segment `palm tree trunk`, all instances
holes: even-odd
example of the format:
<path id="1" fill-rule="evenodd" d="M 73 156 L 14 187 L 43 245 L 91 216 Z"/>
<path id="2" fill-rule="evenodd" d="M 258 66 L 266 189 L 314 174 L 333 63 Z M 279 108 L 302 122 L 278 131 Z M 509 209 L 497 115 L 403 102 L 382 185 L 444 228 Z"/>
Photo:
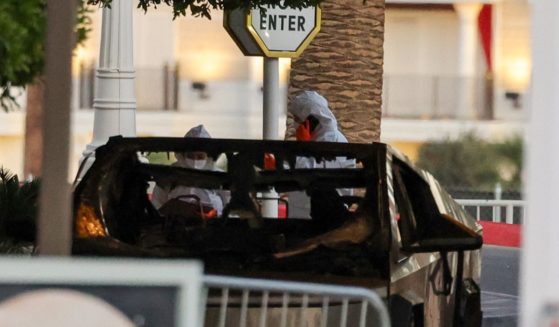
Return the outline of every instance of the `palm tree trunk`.
<path id="1" fill-rule="evenodd" d="M 44 82 L 40 76 L 31 84 L 27 86 L 26 124 L 25 129 L 24 169 L 24 174 L 25 178 L 32 176 L 36 177 L 41 176 L 42 164 L 43 143 L 42 126 L 43 122 L 44 92 Z"/>
<path id="2" fill-rule="evenodd" d="M 367 0 L 364 4 L 363 0 L 327 0 L 322 3 L 322 23 L 320 32 L 300 57 L 293 60 L 292 64 L 288 94 L 289 99 L 302 90 L 316 90 L 328 99 L 330 107 L 338 120 L 339 126 L 350 142 L 367 143 L 379 141 L 382 97 L 384 18 L 385 0 Z M 290 116 L 286 138 L 290 138 L 294 135 L 293 122 Z"/>

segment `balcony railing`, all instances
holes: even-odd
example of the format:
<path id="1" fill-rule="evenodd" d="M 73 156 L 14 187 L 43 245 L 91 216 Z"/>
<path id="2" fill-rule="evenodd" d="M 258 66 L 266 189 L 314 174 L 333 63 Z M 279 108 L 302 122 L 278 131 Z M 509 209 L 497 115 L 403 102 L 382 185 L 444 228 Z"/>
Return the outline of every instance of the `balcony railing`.
<path id="1" fill-rule="evenodd" d="M 492 80 L 482 77 L 467 78 L 455 76 L 407 75 L 385 75 L 383 83 L 383 116 L 393 118 L 418 119 L 493 119 L 492 96 Z"/>
<path id="2" fill-rule="evenodd" d="M 389 75 L 384 76 L 383 87 L 383 116 L 391 118 L 413 119 L 493 119 L 492 81 L 482 77 L 466 78 L 455 76 L 405 75 Z M 181 102 L 179 89 L 180 81 L 178 65 L 167 65 L 157 68 L 136 68 L 136 93 L 137 107 L 139 111 L 154 110 L 178 110 Z M 95 91 L 95 67 L 82 66 L 80 70 L 78 91 L 80 108 L 92 108 Z M 202 97 L 207 90 L 195 88 L 202 83 L 192 83 L 192 88 L 199 92 Z M 253 95 L 247 93 L 243 98 L 248 98 Z"/>
<path id="3" fill-rule="evenodd" d="M 135 82 L 137 107 L 139 111 L 162 110 L 177 110 L 178 106 L 178 97 L 179 69 L 178 65 L 165 65 L 158 68 L 136 68 L 135 73 Z M 80 109 L 88 109 L 93 108 L 94 97 L 96 85 L 95 78 L 95 67 L 91 66 L 81 66 L 79 78 L 79 105 Z"/>

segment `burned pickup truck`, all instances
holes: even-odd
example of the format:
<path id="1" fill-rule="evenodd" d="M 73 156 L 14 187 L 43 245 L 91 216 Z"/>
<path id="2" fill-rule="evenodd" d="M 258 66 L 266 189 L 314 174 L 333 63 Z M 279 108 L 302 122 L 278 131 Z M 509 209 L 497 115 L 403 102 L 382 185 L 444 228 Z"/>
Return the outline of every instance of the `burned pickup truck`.
<path id="1" fill-rule="evenodd" d="M 96 161 L 74 188 L 74 255 L 89 255 L 196 258 L 203 261 L 206 273 L 361 286 L 374 290 L 388 300 L 394 326 L 481 326 L 481 317 L 479 292 L 481 228 L 440 186 L 430 174 L 417 169 L 403 156 L 389 146 L 381 143 L 357 144 L 182 138 L 130 138 L 114 137 L 96 151 Z M 150 199 L 153 184 L 171 189 L 180 186 L 227 192 L 228 199 L 219 215 L 209 215 L 200 203 L 174 211 L 156 209 Z M 275 214 L 271 217 L 262 216 L 261 206 L 270 190 L 275 190 L 288 213 L 291 193 L 303 191 L 309 199 L 310 217 L 298 217 L 288 214 Z M 197 152 L 223 164 L 221 169 L 192 169 L 170 164 L 148 163 L 141 157 L 149 153 L 180 154 Z M 355 161 L 351 168 L 297 168 L 297 158 L 310 158 L 318 163 L 341 158 Z M 271 168 L 265 157 L 275 159 Z"/>

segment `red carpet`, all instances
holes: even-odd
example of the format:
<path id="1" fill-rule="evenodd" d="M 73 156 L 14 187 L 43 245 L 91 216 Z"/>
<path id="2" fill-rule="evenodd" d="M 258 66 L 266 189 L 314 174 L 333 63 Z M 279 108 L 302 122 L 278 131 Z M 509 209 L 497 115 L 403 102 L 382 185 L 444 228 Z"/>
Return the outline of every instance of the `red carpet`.
<path id="1" fill-rule="evenodd" d="M 521 243 L 521 225 L 515 224 L 493 223 L 495 222 L 479 221 L 483 227 L 483 236 L 484 244 L 514 247 L 520 247 Z"/>

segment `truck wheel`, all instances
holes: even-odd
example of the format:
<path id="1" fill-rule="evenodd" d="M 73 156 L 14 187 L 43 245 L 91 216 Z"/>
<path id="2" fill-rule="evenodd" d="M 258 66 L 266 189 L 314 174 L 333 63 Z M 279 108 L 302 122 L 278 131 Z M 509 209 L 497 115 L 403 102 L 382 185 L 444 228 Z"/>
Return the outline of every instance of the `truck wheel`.
<path id="1" fill-rule="evenodd" d="M 424 327 L 424 307 L 423 303 L 418 304 L 414 305 L 411 302 L 399 295 L 392 295 L 389 300 L 389 308 L 391 319 L 391 327 Z"/>
<path id="2" fill-rule="evenodd" d="M 481 327 L 482 323 L 482 317 L 480 292 L 480 288 L 474 280 L 470 279 L 464 279 L 462 285 L 462 295 L 460 300 L 461 302 L 458 313 L 459 317 L 459 326 L 468 327 Z"/>

